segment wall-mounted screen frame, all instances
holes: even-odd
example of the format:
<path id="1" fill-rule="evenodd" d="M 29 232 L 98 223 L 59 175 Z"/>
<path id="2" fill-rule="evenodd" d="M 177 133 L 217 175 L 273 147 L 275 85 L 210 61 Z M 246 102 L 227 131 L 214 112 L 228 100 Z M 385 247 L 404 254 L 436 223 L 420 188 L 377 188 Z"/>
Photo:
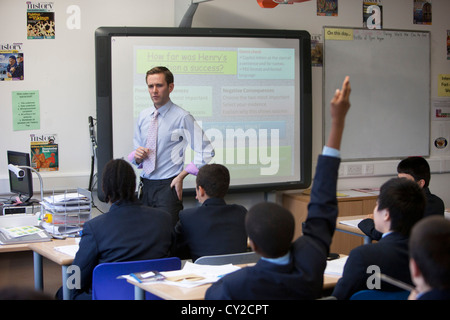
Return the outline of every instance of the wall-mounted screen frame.
<path id="1" fill-rule="evenodd" d="M 238 191 L 242 192 L 269 191 L 306 188 L 311 184 L 312 116 L 311 57 L 310 35 L 307 31 L 287 30 L 234 29 L 121 27 L 101 27 L 95 32 L 96 51 L 97 138 L 98 143 L 97 156 L 98 181 L 101 186 L 103 166 L 112 158 L 126 158 L 133 148 L 133 131 L 135 118 L 142 109 L 150 106 L 151 102 L 145 82 L 145 74 L 148 69 L 160 65 L 167 66 L 175 75 L 175 88 L 171 95 L 172 101 L 190 112 L 197 120 L 215 148 L 216 154 L 211 162 L 222 163 L 229 168 L 231 176 L 230 192 Z M 196 181 L 192 177 L 185 179 L 184 192 L 193 192 Z M 103 194 L 100 186 L 98 192 L 99 199 L 103 201 Z"/>

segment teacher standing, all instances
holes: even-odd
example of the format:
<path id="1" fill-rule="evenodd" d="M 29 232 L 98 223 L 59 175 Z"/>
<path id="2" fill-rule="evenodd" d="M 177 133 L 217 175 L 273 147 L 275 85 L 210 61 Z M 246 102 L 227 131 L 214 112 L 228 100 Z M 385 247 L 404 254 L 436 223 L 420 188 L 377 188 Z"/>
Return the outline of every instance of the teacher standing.
<path id="1" fill-rule="evenodd" d="M 174 88 L 174 77 L 171 71 L 165 67 L 160 66 L 153 68 L 146 73 L 146 82 L 153 105 L 141 112 L 136 123 L 134 133 L 134 150 L 129 156 L 129 160 L 143 170 L 141 176 L 142 195 L 141 199 L 143 203 L 149 206 L 162 209 L 170 213 L 174 224 L 178 221 L 178 214 L 183 208 L 182 202 L 183 180 L 189 174 L 197 174 L 199 168 L 208 163 L 215 154 L 211 143 L 191 114 L 171 101 L 170 94 Z M 184 162 L 185 149 L 189 144 L 195 154 L 193 161 L 185 167 Z"/>

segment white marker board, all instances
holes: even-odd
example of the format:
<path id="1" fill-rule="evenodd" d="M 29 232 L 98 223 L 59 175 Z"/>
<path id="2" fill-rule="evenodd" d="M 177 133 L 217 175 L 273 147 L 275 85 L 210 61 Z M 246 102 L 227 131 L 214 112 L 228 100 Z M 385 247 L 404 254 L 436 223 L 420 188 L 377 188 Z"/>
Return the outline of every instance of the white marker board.
<path id="1" fill-rule="evenodd" d="M 401 158 L 414 155 L 429 156 L 430 124 L 430 33 L 423 31 L 386 30 L 375 30 L 334 27 L 324 27 L 324 73 L 323 77 L 324 131 L 324 140 L 328 135 L 330 128 L 329 103 L 337 89 L 341 87 L 344 77 L 349 74 L 352 89 L 351 98 L 351 108 L 347 117 L 341 151 L 342 159 L 350 161 Z"/>

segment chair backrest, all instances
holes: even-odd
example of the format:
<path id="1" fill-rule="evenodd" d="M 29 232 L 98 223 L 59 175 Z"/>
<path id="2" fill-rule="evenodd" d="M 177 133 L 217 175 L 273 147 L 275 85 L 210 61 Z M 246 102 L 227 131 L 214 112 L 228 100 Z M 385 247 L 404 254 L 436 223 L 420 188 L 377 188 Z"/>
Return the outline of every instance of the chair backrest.
<path id="1" fill-rule="evenodd" d="M 350 300 L 407 300 L 408 296 L 409 296 L 410 292 L 405 290 L 401 291 L 396 291 L 392 292 L 377 290 L 362 290 L 357 292 L 351 296 Z"/>
<path id="2" fill-rule="evenodd" d="M 174 257 L 169 258 L 155 259 L 148 260 L 123 262 L 102 263 L 96 266 L 93 271 L 92 288 L 92 300 L 134 300 L 134 286 L 125 279 L 117 279 L 118 276 L 139 272 L 156 270 L 159 271 L 168 271 L 181 269 L 181 259 Z M 147 292 L 146 295 L 146 299 L 151 300 L 156 300 L 160 298 Z"/>
<path id="3" fill-rule="evenodd" d="M 194 263 L 197 264 L 208 265 L 212 265 L 235 264 L 241 264 L 256 263 L 260 258 L 260 256 L 254 252 L 243 252 L 245 253 L 226 254 L 222 255 L 218 255 L 204 256 L 197 259 Z"/>

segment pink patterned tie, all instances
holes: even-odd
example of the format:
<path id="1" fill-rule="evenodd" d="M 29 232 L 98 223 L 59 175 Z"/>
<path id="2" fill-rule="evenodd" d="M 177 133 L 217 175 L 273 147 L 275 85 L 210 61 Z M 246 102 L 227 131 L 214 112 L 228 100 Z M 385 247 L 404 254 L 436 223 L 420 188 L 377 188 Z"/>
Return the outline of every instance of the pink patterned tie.
<path id="1" fill-rule="evenodd" d="M 151 120 L 148 133 L 146 147 L 150 150 L 148 158 L 144 160 L 143 167 L 144 171 L 147 175 L 154 171 L 155 167 L 156 157 L 156 147 L 157 137 L 158 123 L 157 121 L 158 111 L 156 110 Z"/>

